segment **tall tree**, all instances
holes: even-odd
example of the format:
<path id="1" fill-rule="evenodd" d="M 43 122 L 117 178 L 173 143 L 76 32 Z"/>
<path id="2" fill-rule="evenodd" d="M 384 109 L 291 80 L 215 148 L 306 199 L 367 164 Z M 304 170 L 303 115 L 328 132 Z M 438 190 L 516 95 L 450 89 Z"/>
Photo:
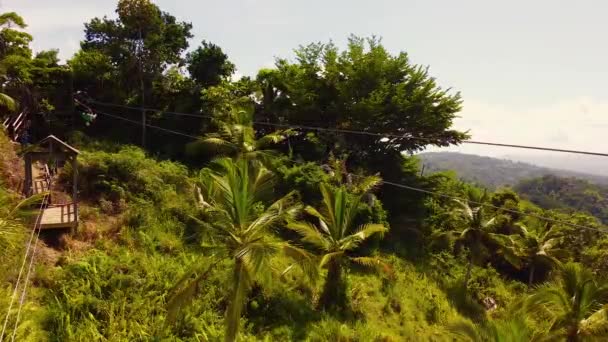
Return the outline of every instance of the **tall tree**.
<path id="1" fill-rule="evenodd" d="M 551 321 L 550 334 L 555 339 L 564 339 L 570 342 L 582 341 L 588 338 L 594 338 L 599 340 L 608 338 L 608 284 L 599 282 L 595 279 L 590 271 L 578 264 L 570 263 L 565 265 L 554 282 L 546 284 L 538 288 L 527 300 L 526 307 L 534 317 L 550 317 Z"/>
<path id="2" fill-rule="evenodd" d="M 456 207 L 452 213 L 458 228 L 454 231 L 447 234 L 454 236 L 457 246 L 468 248 L 468 258 L 466 272 L 464 279 L 464 288 L 468 288 L 468 283 L 470 279 L 473 264 L 482 264 L 487 257 L 489 248 L 500 253 L 506 261 L 519 268 L 521 262 L 517 255 L 517 249 L 514 241 L 508 236 L 501 234 L 495 233 L 493 229 L 496 223 L 496 217 L 489 217 L 486 213 L 485 203 L 487 202 L 487 193 L 478 194 L 474 191 L 470 191 L 469 196 L 469 200 L 465 201 L 459 200 L 454 200 Z"/>
<path id="3" fill-rule="evenodd" d="M 523 255 L 528 265 L 529 276 L 528 285 L 531 287 L 535 279 L 535 272 L 541 267 L 551 269 L 560 265 L 559 257 L 567 255 L 566 250 L 559 248 L 561 238 L 561 234 L 557 232 L 553 223 L 547 222 L 542 223 L 538 223 L 534 226 L 529 228 L 523 224 L 519 224 L 523 241 Z"/>
<path id="4" fill-rule="evenodd" d="M 212 43 L 203 40 L 200 46 L 195 50 L 189 53 L 186 58 L 187 68 L 191 78 L 198 84 L 203 87 L 214 86 L 218 85 L 223 80 L 231 76 L 235 70 L 235 65 L 228 60 L 228 56 L 224 53 L 220 47 Z"/>
<path id="5" fill-rule="evenodd" d="M 87 53 L 98 53 L 108 57 L 110 64 L 102 61 L 104 66 L 112 66 L 112 70 L 114 85 L 106 84 L 115 93 L 105 94 L 89 94 L 103 98 L 111 96 L 110 100 L 119 101 L 128 101 L 141 100 L 142 80 L 145 94 L 149 101 L 150 106 L 154 104 L 154 98 L 150 96 L 153 90 L 152 83 L 162 78 L 163 73 L 168 67 L 182 62 L 182 54 L 188 46 L 188 39 L 192 37 L 191 31 L 192 25 L 184 22 L 178 22 L 174 16 L 162 11 L 149 0 L 119 0 L 116 11 L 118 15 L 118 19 L 96 18 L 85 24 L 85 38 L 81 45 L 83 51 Z M 80 57 L 78 66 L 82 66 L 86 71 L 85 61 L 99 62 L 100 58 L 96 57 L 87 59 Z M 76 80 L 83 88 L 89 86 L 87 79 Z"/>
<path id="6" fill-rule="evenodd" d="M 200 180 L 202 191 L 200 201 L 207 219 L 199 222 L 212 238 L 212 244 L 205 246 L 217 256 L 230 259 L 232 264 L 232 273 L 226 312 L 226 341 L 235 341 L 238 335 L 239 323 L 243 307 L 249 291 L 256 280 L 267 278 L 271 275 L 269 260 L 278 252 L 283 251 L 292 256 L 306 256 L 297 249 L 273 237 L 272 230 L 297 211 L 297 206 L 293 206 L 293 196 L 288 195 L 262 208 L 262 204 L 272 195 L 274 176 L 270 171 L 256 163 L 241 159 L 236 162 L 226 158 L 214 161 L 209 168 L 201 171 Z M 172 297 L 169 306 L 173 307 L 181 305 L 192 291 L 187 291 L 201 281 L 201 276 L 186 286 L 178 286 L 178 290 Z"/>
<path id="7" fill-rule="evenodd" d="M 326 184 L 321 184 L 320 189 L 322 196 L 322 207 L 318 210 L 309 206 L 305 209 L 307 213 L 319 220 L 317 225 L 304 221 L 296 221 L 288 223 L 288 228 L 300 234 L 303 241 L 321 253 L 319 267 L 327 269 L 327 276 L 320 299 L 320 304 L 326 309 L 343 309 L 347 303 L 347 279 L 343 269 L 353 262 L 368 266 L 376 266 L 380 263 L 378 259 L 371 257 L 356 256 L 353 254 L 361 244 L 372 236 L 386 232 L 386 228 L 380 224 L 369 223 L 356 226 L 356 219 L 360 209 L 361 196 L 354 196 L 348 193 L 344 187 L 332 188 Z"/>
<path id="8" fill-rule="evenodd" d="M 453 120 L 461 107 L 460 95 L 438 87 L 434 78 L 429 75 L 428 68 L 412 64 L 405 52 L 394 56 L 385 49 L 380 40 L 374 37 L 367 39 L 351 36 L 346 50 L 341 52 L 333 43 L 325 44 L 317 43 L 296 49 L 296 62 L 280 59 L 276 61 L 276 70 L 263 70 L 259 75 L 258 79 L 262 87 L 263 99 L 259 114 L 272 120 L 296 124 L 391 134 L 391 137 L 339 134 L 319 134 L 320 142 L 338 155 L 347 152 L 354 160 L 365 164 L 373 170 L 378 171 L 400 166 L 403 160 L 401 152 L 421 150 L 428 145 L 446 146 L 461 141 L 467 135 L 450 129 Z"/>
<path id="9" fill-rule="evenodd" d="M 259 100 L 256 121 L 267 120 L 278 123 L 387 134 L 391 136 L 309 131 L 290 139 L 295 153 L 309 160 L 324 160 L 330 151 L 339 156 L 347 154 L 352 165 L 364 167 L 372 174 L 379 172 L 382 178 L 391 181 L 424 187 L 418 176 L 419 171 L 404 153 L 418 151 L 430 145 L 445 146 L 458 143 L 468 136 L 451 128 L 453 120 L 462 107 L 459 93 L 441 87 L 426 67 L 412 63 L 406 53 L 391 54 L 376 37 L 366 38 L 351 36 L 345 49 L 341 50 L 331 42 L 327 44 L 315 43 L 300 47 L 295 52 L 296 60 L 278 59 L 274 69 L 262 69 L 257 78 L 262 96 Z M 377 194 L 388 211 L 403 216 L 414 216 L 425 198 L 419 194 L 412 194 L 404 198 L 402 190 L 383 186 Z M 402 234 L 397 229 L 388 234 Z"/>
<path id="10" fill-rule="evenodd" d="M 31 35 L 23 31 L 27 26 L 23 18 L 14 12 L 8 12 L 0 15 L 0 59 L 4 58 L 9 55 L 13 55 L 30 58 L 32 53 L 29 45 L 33 38 Z"/>
<path id="11" fill-rule="evenodd" d="M 67 84 L 69 73 L 67 68 L 59 64 L 57 56 L 58 50 L 40 51 L 34 57 L 29 46 L 32 36 L 22 30 L 27 27 L 22 17 L 13 12 L 0 14 L 0 76 L 2 83 L 0 97 L 0 105 L 12 111 L 18 108 L 29 113 L 38 112 L 47 113 L 66 106 L 66 102 L 71 102 Z"/>
<path id="12" fill-rule="evenodd" d="M 2 79 L 2 88 L 0 92 L 0 106 L 11 112 L 17 110 L 17 101 L 11 96 L 5 92 L 5 88 L 10 88 L 11 79 L 9 73 L 9 69 L 13 63 L 31 59 L 31 50 L 28 45 L 32 40 L 32 36 L 22 30 L 27 27 L 22 17 L 14 12 L 8 12 L 0 15 L 0 76 Z"/>
<path id="13" fill-rule="evenodd" d="M 268 158 L 272 156 L 274 152 L 269 148 L 274 144 L 280 143 L 293 133 L 291 130 L 276 131 L 257 138 L 253 125 L 253 106 L 246 104 L 230 105 L 228 112 L 216 113 L 212 123 L 217 128 L 217 132 L 207 134 L 198 141 L 189 144 L 188 149 L 192 155 L 198 154 L 199 152 L 206 151 L 212 155 L 227 156 L 239 159 L 243 158 L 251 160 L 257 159 L 263 162 L 268 161 Z"/>

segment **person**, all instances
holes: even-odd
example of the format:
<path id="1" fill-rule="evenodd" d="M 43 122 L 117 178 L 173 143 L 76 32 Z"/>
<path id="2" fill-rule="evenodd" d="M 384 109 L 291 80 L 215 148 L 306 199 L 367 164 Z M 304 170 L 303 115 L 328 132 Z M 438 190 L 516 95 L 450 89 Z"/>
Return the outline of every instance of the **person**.
<path id="1" fill-rule="evenodd" d="M 20 136 L 19 137 L 19 143 L 24 146 L 27 146 L 29 143 L 30 139 L 30 135 L 28 131 L 29 130 L 24 129 L 24 130 Z"/>
<path id="2" fill-rule="evenodd" d="M 25 122 L 22 133 L 19 136 L 19 143 L 24 146 L 28 145 L 30 142 L 31 136 L 29 132 L 29 130 L 31 126 L 31 121 L 29 120 Z"/>

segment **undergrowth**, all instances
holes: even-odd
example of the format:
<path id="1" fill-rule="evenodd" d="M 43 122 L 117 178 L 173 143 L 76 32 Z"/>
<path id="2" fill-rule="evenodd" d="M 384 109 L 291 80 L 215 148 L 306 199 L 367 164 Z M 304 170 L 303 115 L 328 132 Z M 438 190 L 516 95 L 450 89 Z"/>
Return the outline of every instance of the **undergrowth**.
<path id="1" fill-rule="evenodd" d="M 180 163 L 154 160 L 134 146 L 92 151 L 84 150 L 79 157 L 79 191 L 83 201 L 80 227 L 55 264 L 37 268 L 25 308 L 27 314 L 18 333 L 37 341 L 139 341 L 143 340 L 176 341 L 217 341 L 223 339 L 227 281 L 231 272 L 226 262 L 219 263 L 196 290 L 197 294 L 188 306 L 181 308 L 175 322 L 168 323 L 166 306 L 169 294 L 176 281 L 195 265 L 206 266 L 210 263 L 209 254 L 201 246 L 201 232 L 193 218 L 196 208 L 193 175 Z M 320 341 L 449 341 L 447 327 L 454 322 L 464 320 L 479 321 L 486 311 L 479 311 L 479 300 L 491 296 L 498 304 L 497 315 L 514 297 L 519 288 L 511 285 L 494 272 L 475 267 L 471 284 L 475 298 L 453 289 L 450 284 L 458 282 L 464 273 L 462 262 L 448 254 L 430 257 L 433 273 L 394 255 L 382 255 L 390 271 L 377 273 L 364 268 L 356 268 L 348 273 L 350 308 L 339 315 L 325 313 L 317 307 L 320 284 L 313 284 L 297 274 L 276 275 L 270 283 L 254 287 L 248 298 L 241 324 L 241 341 L 280 341 L 297 340 Z M 4 308 L 14 279 L 14 267 L 21 249 L 6 250 L 2 260 L 11 260 L 1 270 L 3 285 L 0 289 L 0 308 Z M 67 166 L 61 175 L 62 184 L 69 188 L 72 170 Z M 273 262 L 277 270 L 289 264 L 289 260 L 278 257 Z M 286 182 L 299 182 L 295 172 L 285 169 L 283 173 L 295 175 Z M 7 191 L 0 193 L 0 201 L 7 201 Z"/>

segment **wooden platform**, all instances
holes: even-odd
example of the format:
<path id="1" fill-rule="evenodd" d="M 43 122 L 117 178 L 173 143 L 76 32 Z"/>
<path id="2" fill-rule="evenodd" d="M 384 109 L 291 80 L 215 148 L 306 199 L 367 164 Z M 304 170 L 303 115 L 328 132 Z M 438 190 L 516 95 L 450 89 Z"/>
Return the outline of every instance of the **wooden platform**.
<path id="1" fill-rule="evenodd" d="M 77 217 L 75 213 L 75 208 L 73 202 L 68 204 L 58 205 L 53 205 L 43 209 L 43 211 L 40 223 L 40 229 L 68 228 L 71 228 L 76 226 L 78 222 Z"/>

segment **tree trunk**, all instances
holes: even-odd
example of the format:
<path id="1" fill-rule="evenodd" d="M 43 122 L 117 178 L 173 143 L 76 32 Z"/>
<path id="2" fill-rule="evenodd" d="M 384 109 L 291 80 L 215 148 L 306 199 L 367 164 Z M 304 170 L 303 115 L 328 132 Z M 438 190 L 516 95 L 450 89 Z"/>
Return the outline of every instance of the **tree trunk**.
<path id="1" fill-rule="evenodd" d="M 533 262 L 530 267 L 529 280 L 528 285 L 529 287 L 532 286 L 534 278 L 535 270 L 535 266 Z"/>
<path id="2" fill-rule="evenodd" d="M 578 342 L 579 340 L 578 332 L 579 328 L 578 324 L 575 325 L 568 329 L 568 333 L 566 339 L 569 342 Z"/>
<path id="3" fill-rule="evenodd" d="M 473 263 L 472 257 L 469 257 L 468 263 L 467 265 L 467 269 L 464 280 L 464 289 L 467 290 L 468 288 L 468 283 L 471 276 L 472 269 Z"/>
<path id="4" fill-rule="evenodd" d="M 346 288 L 345 278 L 344 280 L 342 266 L 339 260 L 333 259 L 328 266 L 328 271 L 322 294 L 321 293 L 320 304 L 323 309 L 330 310 L 334 308 L 340 309 L 345 307 L 347 303 Z"/>
<path id="5" fill-rule="evenodd" d="M 237 339 L 241 314 L 243 306 L 247 296 L 247 292 L 249 289 L 250 280 L 244 265 L 240 259 L 236 259 L 235 262 L 232 283 L 232 291 L 226 312 L 225 323 L 226 328 L 225 337 L 225 342 L 233 342 Z"/>

